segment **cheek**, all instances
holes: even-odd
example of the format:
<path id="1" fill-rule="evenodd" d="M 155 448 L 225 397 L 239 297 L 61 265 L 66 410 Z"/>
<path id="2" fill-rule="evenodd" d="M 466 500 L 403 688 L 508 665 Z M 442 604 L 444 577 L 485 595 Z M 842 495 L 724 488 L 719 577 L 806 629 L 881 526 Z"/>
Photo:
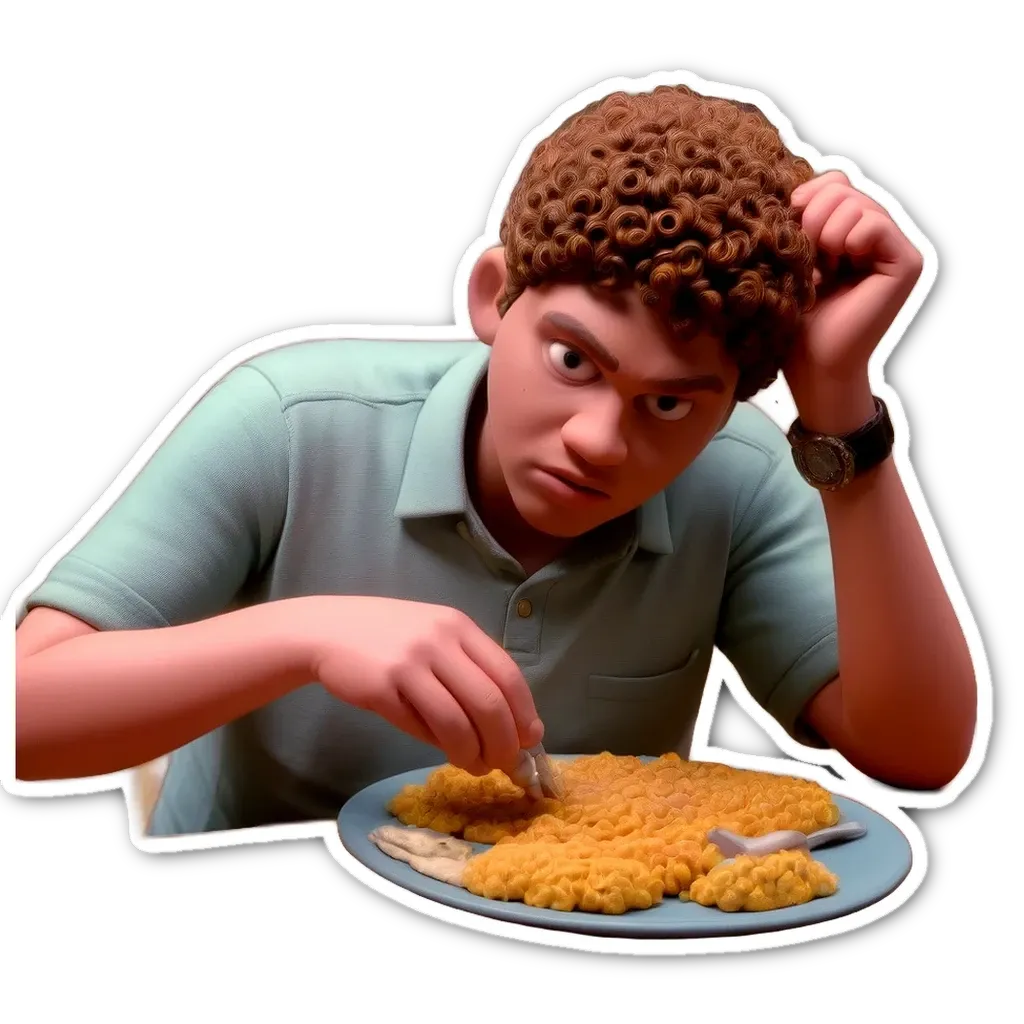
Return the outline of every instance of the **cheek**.
<path id="1" fill-rule="evenodd" d="M 495 367 L 495 378 L 501 382 L 492 392 L 496 409 L 500 409 L 500 421 L 507 425 L 519 425 L 520 429 L 532 434 L 549 429 L 558 413 L 556 396 L 551 381 L 521 354 L 514 358 L 507 358 Z"/>
<path id="2" fill-rule="evenodd" d="M 538 438 L 546 430 L 539 412 L 540 395 L 535 376 L 522 364 L 522 360 L 504 356 L 500 359 L 492 359 L 492 371 L 488 386 L 489 416 L 492 426 L 492 442 L 500 462 L 507 471 L 521 460 L 525 448 L 536 447 Z"/>

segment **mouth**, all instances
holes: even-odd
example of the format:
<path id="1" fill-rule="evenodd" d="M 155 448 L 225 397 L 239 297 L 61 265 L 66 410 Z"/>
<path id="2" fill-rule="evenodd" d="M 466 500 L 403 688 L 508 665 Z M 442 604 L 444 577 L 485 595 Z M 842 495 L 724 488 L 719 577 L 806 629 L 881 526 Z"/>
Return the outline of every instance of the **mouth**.
<path id="1" fill-rule="evenodd" d="M 576 493 L 597 498 L 607 499 L 611 496 L 605 491 L 600 489 L 589 483 L 585 483 L 578 478 L 550 469 L 541 467 L 542 472 Z"/>

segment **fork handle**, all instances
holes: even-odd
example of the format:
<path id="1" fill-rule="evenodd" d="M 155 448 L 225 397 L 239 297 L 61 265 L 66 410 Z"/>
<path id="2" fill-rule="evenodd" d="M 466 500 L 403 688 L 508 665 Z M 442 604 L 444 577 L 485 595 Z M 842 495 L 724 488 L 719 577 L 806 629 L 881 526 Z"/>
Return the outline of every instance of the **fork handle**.
<path id="1" fill-rule="evenodd" d="M 807 837 L 807 845 L 809 849 L 814 849 L 827 843 L 838 841 L 846 841 L 858 838 L 866 834 L 866 828 L 859 823 L 850 821 L 842 823 L 816 831 Z"/>

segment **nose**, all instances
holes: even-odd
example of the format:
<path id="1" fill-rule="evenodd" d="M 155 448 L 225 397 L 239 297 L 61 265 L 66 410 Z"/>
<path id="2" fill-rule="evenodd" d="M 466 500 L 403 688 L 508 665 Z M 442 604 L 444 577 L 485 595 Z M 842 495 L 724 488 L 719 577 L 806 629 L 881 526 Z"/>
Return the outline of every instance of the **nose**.
<path id="1" fill-rule="evenodd" d="M 583 460 L 593 465 L 608 466 L 620 465 L 626 458 L 628 450 L 624 419 L 625 410 L 621 401 L 615 394 L 599 396 L 592 392 L 588 395 L 585 407 L 576 412 L 562 427 L 562 439 L 567 448 Z"/>

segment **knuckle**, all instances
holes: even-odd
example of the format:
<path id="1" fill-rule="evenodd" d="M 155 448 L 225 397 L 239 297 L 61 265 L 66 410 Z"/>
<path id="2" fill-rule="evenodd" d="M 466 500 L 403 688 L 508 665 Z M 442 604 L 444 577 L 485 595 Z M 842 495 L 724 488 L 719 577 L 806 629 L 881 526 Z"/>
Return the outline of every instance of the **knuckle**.
<path id="1" fill-rule="evenodd" d="M 408 686 L 411 678 L 411 666 L 406 660 L 401 660 L 388 664 L 385 668 L 383 674 L 385 684 L 389 690 L 402 691 Z"/>
<path id="2" fill-rule="evenodd" d="M 474 710 L 474 719 L 491 757 L 505 758 L 516 737 L 516 730 L 514 717 L 508 704 L 498 690 L 491 690 L 480 697 Z"/>
<path id="3" fill-rule="evenodd" d="M 435 630 L 437 638 L 443 642 L 449 642 L 461 638 L 472 623 L 468 616 L 459 609 L 446 607 L 438 617 L 435 623 Z"/>
<path id="4" fill-rule="evenodd" d="M 429 634 L 415 637 L 407 645 L 402 655 L 401 662 L 410 668 L 421 666 L 427 663 L 433 658 L 438 646 L 437 638 Z"/>
<path id="5" fill-rule="evenodd" d="M 500 661 L 496 675 L 496 682 L 506 692 L 518 688 L 521 682 L 521 672 L 517 664 L 508 653 L 502 649 Z"/>
<path id="6" fill-rule="evenodd" d="M 507 703 L 501 691 L 495 687 L 484 687 L 477 698 L 481 711 L 491 717 L 497 717 L 506 709 Z"/>
<path id="7" fill-rule="evenodd" d="M 468 615 L 460 609 L 452 606 L 447 606 L 442 620 L 450 627 L 462 629 L 470 625 L 472 621 Z"/>

